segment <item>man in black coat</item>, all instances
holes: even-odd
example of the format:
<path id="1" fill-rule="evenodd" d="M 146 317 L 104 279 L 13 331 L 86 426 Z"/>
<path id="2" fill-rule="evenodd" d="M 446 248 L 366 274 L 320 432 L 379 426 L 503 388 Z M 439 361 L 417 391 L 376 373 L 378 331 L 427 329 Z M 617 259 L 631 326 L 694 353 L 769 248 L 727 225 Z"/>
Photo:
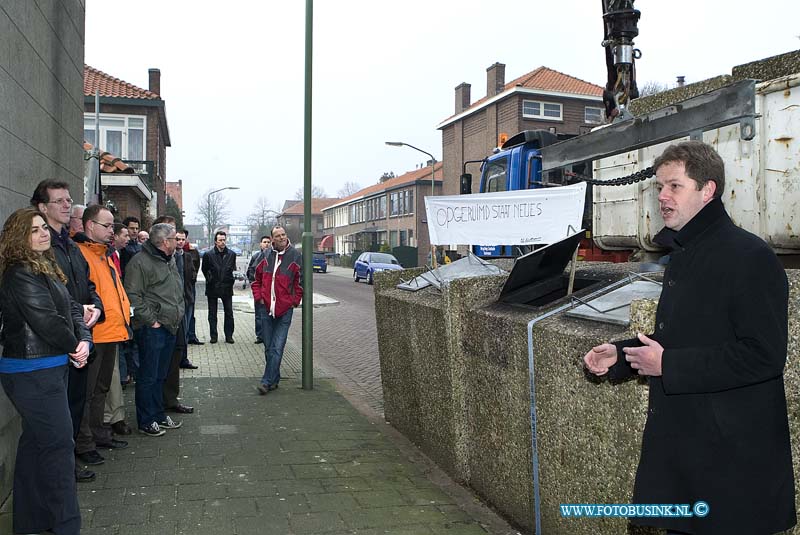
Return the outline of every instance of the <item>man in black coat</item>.
<path id="1" fill-rule="evenodd" d="M 720 199 L 724 189 L 724 165 L 718 154 L 705 143 L 691 141 L 668 147 L 655 162 L 660 208 L 666 226 L 675 234 L 656 314 L 656 330 L 652 335 L 595 347 L 583 358 L 588 370 L 597 375 L 607 374 L 615 381 L 639 374 L 649 378 L 649 406 L 633 497 L 635 504 L 708 504 L 705 516 L 701 508 L 688 518 L 634 518 L 631 522 L 691 534 L 774 534 L 796 525 L 795 491 L 783 375 L 787 352 L 788 284 L 783 266 L 762 239 L 733 225 Z"/>
<path id="2" fill-rule="evenodd" d="M 232 304 L 234 278 L 233 273 L 236 268 L 236 254 L 226 247 L 227 234 L 223 231 L 218 231 L 215 235 L 215 247 L 203 254 L 201 269 L 205 278 L 206 285 L 205 294 L 208 299 L 208 317 L 211 343 L 216 343 L 218 338 L 217 321 L 217 300 L 221 298 L 224 309 L 224 334 L 226 343 L 233 343 L 234 322 Z"/>
<path id="3" fill-rule="evenodd" d="M 89 278 L 89 266 L 75 243 L 69 236 L 69 224 L 73 202 L 66 182 L 48 179 L 40 182 L 34 190 L 30 203 L 45 215 L 50 230 L 52 249 L 57 262 L 67 279 L 67 288 L 73 300 L 83 307 L 86 327 L 90 329 L 99 321 L 103 320 L 103 305 L 96 291 L 95 285 Z M 73 428 L 73 438 L 77 438 L 87 399 L 88 370 L 93 364 L 91 362 L 82 368 L 68 367 L 68 399 Z M 83 470 L 76 464 L 76 478 L 78 482 L 92 481 L 95 477 L 95 472 Z"/>

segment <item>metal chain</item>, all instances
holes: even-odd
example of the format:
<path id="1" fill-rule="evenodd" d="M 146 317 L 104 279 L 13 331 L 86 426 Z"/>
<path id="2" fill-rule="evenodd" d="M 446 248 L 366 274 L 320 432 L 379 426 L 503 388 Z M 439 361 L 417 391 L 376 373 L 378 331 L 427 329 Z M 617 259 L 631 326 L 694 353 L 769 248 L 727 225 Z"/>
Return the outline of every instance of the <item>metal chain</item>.
<path id="1" fill-rule="evenodd" d="M 572 172 L 565 173 L 566 175 L 577 178 L 590 184 L 596 186 L 620 186 L 634 184 L 655 176 L 654 168 L 651 166 L 630 175 L 607 180 L 599 180 L 576 173 Z"/>

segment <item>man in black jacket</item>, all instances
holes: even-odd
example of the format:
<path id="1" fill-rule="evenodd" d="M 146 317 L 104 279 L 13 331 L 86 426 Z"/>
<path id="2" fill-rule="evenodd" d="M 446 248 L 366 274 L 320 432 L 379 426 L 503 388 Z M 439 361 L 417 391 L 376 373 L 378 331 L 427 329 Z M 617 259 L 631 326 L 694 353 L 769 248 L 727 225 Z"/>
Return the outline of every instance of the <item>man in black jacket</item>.
<path id="1" fill-rule="evenodd" d="M 256 268 L 261 261 L 269 256 L 271 249 L 271 236 L 265 235 L 260 238 L 260 247 L 259 251 L 253 254 L 248 265 L 246 275 L 247 279 L 251 284 L 255 279 L 255 272 Z M 267 314 L 266 305 L 262 302 L 255 300 L 254 305 L 256 344 L 263 343 L 261 330 L 263 322 Z"/>
<path id="2" fill-rule="evenodd" d="M 668 147 L 654 163 L 661 211 L 666 227 L 675 233 L 657 310 L 655 333 L 592 348 L 583 359 L 590 372 L 619 380 L 638 375 L 649 377 L 649 406 L 632 501 L 637 504 L 695 504 L 693 517 L 633 518 L 632 522 L 690 534 L 735 533 L 771 534 L 787 530 L 796 524 L 795 491 L 783 373 L 787 355 L 788 286 L 786 274 L 775 254 L 762 239 L 733 225 L 720 199 L 724 190 L 724 165 L 718 154 L 703 142 L 691 141 Z"/>
<path id="3" fill-rule="evenodd" d="M 232 304 L 234 278 L 233 272 L 236 268 L 236 255 L 226 247 L 227 234 L 223 231 L 218 231 L 215 235 L 215 247 L 205 253 L 202 259 L 202 270 L 206 283 L 205 295 L 208 299 L 208 317 L 211 343 L 216 343 L 218 338 L 217 321 L 217 300 L 221 298 L 224 309 L 224 334 L 226 343 L 233 343 L 234 322 Z"/>
<path id="4" fill-rule="evenodd" d="M 48 179 L 40 182 L 34 190 L 30 203 L 44 214 L 50 229 L 52 248 L 58 264 L 67 278 L 67 287 L 72 298 L 84 308 L 84 323 L 90 329 L 99 321 L 103 319 L 103 307 L 94 284 L 89 278 L 89 266 L 77 246 L 69 236 L 68 230 L 73 202 L 66 182 Z M 86 403 L 88 374 L 90 363 L 80 369 L 69 365 L 68 386 L 68 398 L 73 428 L 73 438 L 77 438 Z M 95 477 L 94 472 L 79 469 L 76 464 L 76 480 L 81 481 L 92 481 Z"/>

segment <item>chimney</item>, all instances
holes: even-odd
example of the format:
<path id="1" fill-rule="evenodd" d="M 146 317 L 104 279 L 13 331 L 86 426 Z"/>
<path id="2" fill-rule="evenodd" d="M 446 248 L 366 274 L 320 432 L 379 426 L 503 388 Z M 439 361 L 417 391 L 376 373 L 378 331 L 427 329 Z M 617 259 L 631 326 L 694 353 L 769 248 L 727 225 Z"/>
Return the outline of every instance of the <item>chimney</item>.
<path id="1" fill-rule="evenodd" d="M 469 108 L 471 101 L 471 85 L 465 82 L 463 82 L 455 87 L 455 113 L 457 114 Z"/>
<path id="2" fill-rule="evenodd" d="M 680 75 L 678 76 L 677 77 L 677 87 L 683 87 L 685 84 L 685 76 L 681 75 Z"/>
<path id="3" fill-rule="evenodd" d="M 159 95 L 159 97 L 161 93 L 160 88 L 160 70 L 156 68 L 152 68 L 148 70 L 149 78 L 149 84 L 148 89 L 152 92 Z"/>
<path id="4" fill-rule="evenodd" d="M 498 62 L 487 68 L 487 98 L 490 98 L 502 92 L 505 85 L 505 65 Z"/>

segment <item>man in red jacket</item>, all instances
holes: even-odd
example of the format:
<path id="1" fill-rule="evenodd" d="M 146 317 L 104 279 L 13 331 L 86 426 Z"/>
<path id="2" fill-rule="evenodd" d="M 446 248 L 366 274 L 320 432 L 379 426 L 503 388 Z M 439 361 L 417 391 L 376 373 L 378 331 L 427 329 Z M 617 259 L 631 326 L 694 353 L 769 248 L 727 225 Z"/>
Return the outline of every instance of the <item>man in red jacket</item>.
<path id="1" fill-rule="evenodd" d="M 280 380 L 280 366 L 292 318 L 293 309 L 301 304 L 303 293 L 301 282 L 302 255 L 290 244 L 284 228 L 277 226 L 272 229 L 272 250 L 260 261 L 255 271 L 255 279 L 252 283 L 252 291 L 256 303 L 264 305 L 268 312 L 262 319 L 261 334 L 265 349 L 266 366 L 262 379 L 257 388 L 259 394 L 264 395 L 277 388 Z"/>

